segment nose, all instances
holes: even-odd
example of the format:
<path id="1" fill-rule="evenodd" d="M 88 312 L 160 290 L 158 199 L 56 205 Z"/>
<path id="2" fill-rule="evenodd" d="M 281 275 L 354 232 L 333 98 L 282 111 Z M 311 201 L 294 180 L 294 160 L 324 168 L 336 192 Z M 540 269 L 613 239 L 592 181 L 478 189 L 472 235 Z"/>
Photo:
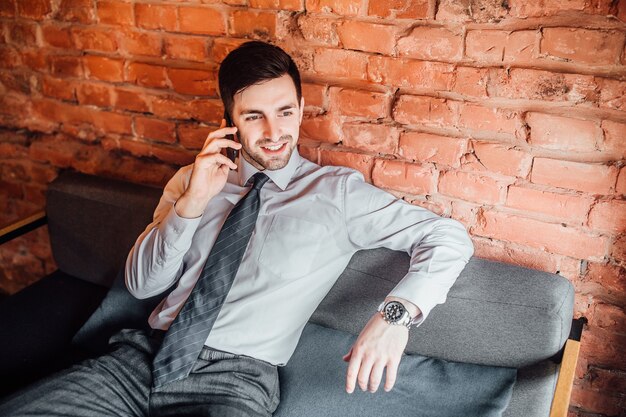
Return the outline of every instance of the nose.
<path id="1" fill-rule="evenodd" d="M 271 139 L 273 142 L 277 142 L 281 136 L 279 127 L 277 121 L 269 117 L 264 119 L 265 120 L 264 127 L 264 137 Z"/>

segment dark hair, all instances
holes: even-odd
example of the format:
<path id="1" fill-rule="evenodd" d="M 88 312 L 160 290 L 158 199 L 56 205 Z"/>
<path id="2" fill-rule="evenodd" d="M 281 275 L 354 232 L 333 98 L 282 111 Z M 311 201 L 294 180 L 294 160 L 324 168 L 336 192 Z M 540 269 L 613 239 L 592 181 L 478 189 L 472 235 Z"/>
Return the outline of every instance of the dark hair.
<path id="1" fill-rule="evenodd" d="M 220 95 L 224 104 L 225 111 L 230 115 L 233 108 L 235 94 L 250 86 L 288 74 L 293 80 L 296 90 L 299 105 L 302 96 L 300 75 L 297 67 L 293 60 L 285 51 L 278 47 L 261 41 L 250 41 L 243 44 L 228 54 L 221 64 L 218 75 Z"/>

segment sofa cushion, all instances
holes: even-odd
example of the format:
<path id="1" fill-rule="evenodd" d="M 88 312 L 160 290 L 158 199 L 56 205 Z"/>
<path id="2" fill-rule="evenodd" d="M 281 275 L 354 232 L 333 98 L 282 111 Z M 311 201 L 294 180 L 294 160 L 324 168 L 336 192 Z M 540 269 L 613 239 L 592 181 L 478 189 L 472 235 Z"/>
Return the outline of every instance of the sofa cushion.
<path id="1" fill-rule="evenodd" d="M 110 287 L 120 265 L 125 259 L 130 249 L 139 235 L 151 221 L 153 212 L 162 193 L 161 189 L 71 172 L 65 172 L 49 185 L 47 193 L 47 215 L 52 251 L 59 269 L 68 274 L 93 283 Z"/>
<path id="2" fill-rule="evenodd" d="M 348 333 L 309 323 L 304 330 L 296 351 L 287 365 L 279 368 L 281 388 L 281 402 L 274 416 L 279 417 L 307 416 L 332 417 L 354 416 L 367 417 L 378 417 L 388 415 L 398 415 L 418 417 L 501 416 L 509 402 L 516 376 L 516 369 L 449 362 L 417 355 L 404 355 L 400 364 L 395 387 L 388 393 L 381 388 L 375 393 L 363 392 L 357 387 L 353 394 L 346 394 L 345 389 L 347 364 L 341 358 L 348 351 L 357 338 Z"/>
<path id="3" fill-rule="evenodd" d="M 560 350 L 569 334 L 573 312 L 574 290 L 570 282 L 558 275 L 472 257 L 449 292 L 446 303 L 436 306 L 422 325 L 411 332 L 407 352 L 454 361 L 488 365 L 522 367 L 531 365 L 551 357 Z M 406 253 L 381 248 L 357 252 L 339 279 L 312 316 L 311 321 L 324 326 L 341 330 L 357 335 L 368 321 L 381 301 L 407 272 L 410 258 Z"/>

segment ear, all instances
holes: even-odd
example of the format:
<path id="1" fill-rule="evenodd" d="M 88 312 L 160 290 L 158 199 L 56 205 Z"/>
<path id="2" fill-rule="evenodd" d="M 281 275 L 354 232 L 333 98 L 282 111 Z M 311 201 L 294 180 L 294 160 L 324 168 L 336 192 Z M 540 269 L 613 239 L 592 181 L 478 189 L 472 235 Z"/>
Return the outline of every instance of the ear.
<path id="1" fill-rule="evenodd" d="M 301 97 L 300 108 L 299 107 L 300 115 L 300 119 L 299 123 L 301 124 L 303 119 L 304 109 L 304 97 Z"/>

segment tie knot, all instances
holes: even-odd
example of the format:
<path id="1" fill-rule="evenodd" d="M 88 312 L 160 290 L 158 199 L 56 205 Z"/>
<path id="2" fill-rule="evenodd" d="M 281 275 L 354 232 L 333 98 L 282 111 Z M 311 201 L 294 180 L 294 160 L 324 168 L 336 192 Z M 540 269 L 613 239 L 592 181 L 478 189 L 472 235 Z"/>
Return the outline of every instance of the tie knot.
<path id="1" fill-rule="evenodd" d="M 265 174 L 261 172 L 257 172 L 248 182 L 252 182 L 253 189 L 260 190 L 263 186 L 269 179 L 269 177 Z"/>

